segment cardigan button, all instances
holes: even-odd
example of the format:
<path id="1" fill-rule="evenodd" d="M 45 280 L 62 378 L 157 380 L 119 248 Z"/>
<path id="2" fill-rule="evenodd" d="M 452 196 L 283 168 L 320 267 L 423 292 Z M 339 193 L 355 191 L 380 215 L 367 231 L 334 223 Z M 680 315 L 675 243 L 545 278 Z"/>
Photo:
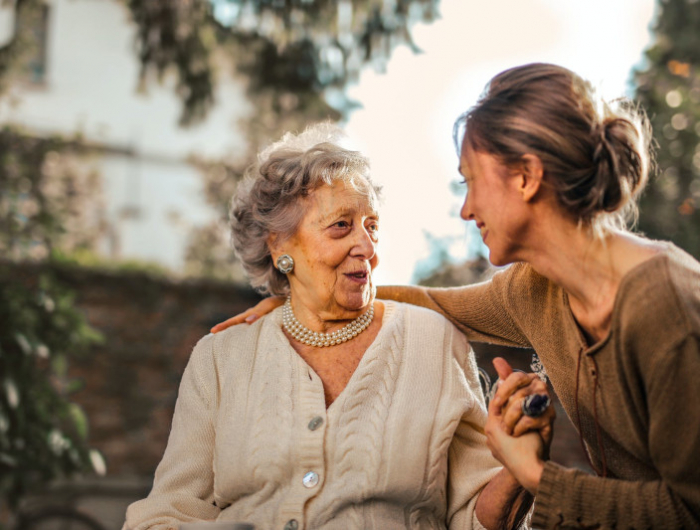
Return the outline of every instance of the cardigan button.
<path id="1" fill-rule="evenodd" d="M 323 423 L 324 419 L 320 416 L 316 416 L 309 422 L 308 427 L 309 430 L 314 431 L 320 427 Z"/>
<path id="2" fill-rule="evenodd" d="M 312 488 L 317 485 L 319 481 L 319 477 L 317 473 L 312 471 L 306 473 L 303 477 L 302 481 L 303 485 L 307 488 Z"/>
<path id="3" fill-rule="evenodd" d="M 298 524 L 297 520 L 293 519 L 290 519 L 285 525 L 283 530 L 298 530 L 299 525 Z"/>

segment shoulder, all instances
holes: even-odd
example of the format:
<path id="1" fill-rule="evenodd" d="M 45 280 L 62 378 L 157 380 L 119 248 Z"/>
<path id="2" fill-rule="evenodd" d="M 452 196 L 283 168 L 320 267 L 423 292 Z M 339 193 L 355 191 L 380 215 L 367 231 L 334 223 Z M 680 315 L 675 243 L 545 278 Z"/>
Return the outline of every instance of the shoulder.
<path id="1" fill-rule="evenodd" d="M 388 300 L 382 300 L 385 306 L 385 322 L 388 324 L 393 324 L 402 329 L 409 329 L 413 332 L 417 332 L 433 336 L 436 334 L 455 333 L 461 335 L 461 333 L 448 319 L 439 313 L 430 309 L 405 303 Z"/>
<path id="2" fill-rule="evenodd" d="M 280 311 L 276 310 L 259 319 L 252 324 L 242 324 L 236 325 L 215 334 L 209 334 L 201 338 L 192 352 L 191 361 L 201 367 L 207 365 L 214 367 L 218 371 L 225 369 L 230 365 L 244 365 L 247 359 L 252 360 L 257 350 L 262 347 L 268 347 L 284 335 L 274 332 L 280 328 L 277 322 Z"/>
<path id="3" fill-rule="evenodd" d="M 498 272 L 494 276 L 492 281 L 501 293 L 503 299 L 507 301 L 509 306 L 513 305 L 517 306 L 546 305 L 555 299 L 559 299 L 561 295 L 561 288 L 546 277 L 539 273 L 529 264 L 522 262 L 517 262 Z"/>
<path id="4" fill-rule="evenodd" d="M 664 255 L 662 260 L 665 271 L 665 280 L 673 297 L 674 306 L 685 316 L 688 326 L 700 334 L 700 263 L 684 251 L 674 246 L 669 252 Z"/>
<path id="5" fill-rule="evenodd" d="M 564 307 L 563 302 L 564 298 L 562 288 L 552 281 L 538 272 L 530 264 L 518 262 L 495 274 L 492 281 L 500 298 L 499 302 L 505 309 L 507 316 L 527 338 L 530 345 L 537 341 L 547 329 L 558 329 L 565 325 Z"/>
<path id="6" fill-rule="evenodd" d="M 405 338 L 402 342 L 405 356 L 417 355 L 424 362 L 443 362 L 439 360 L 455 357 L 461 366 L 467 363 L 467 357 L 473 353 L 465 335 L 444 316 L 430 309 L 392 301 L 383 301 L 385 305 L 385 314 L 390 318 L 385 318 L 384 325 L 390 326 Z"/>
<path id="7" fill-rule="evenodd" d="M 617 324 L 622 330 L 624 335 L 633 342 L 646 341 L 647 345 L 653 344 L 658 348 L 667 349 L 684 340 L 691 334 L 700 335 L 700 264 L 691 256 L 672 244 L 667 244 L 667 249 L 633 269 L 623 280 L 616 304 Z"/>

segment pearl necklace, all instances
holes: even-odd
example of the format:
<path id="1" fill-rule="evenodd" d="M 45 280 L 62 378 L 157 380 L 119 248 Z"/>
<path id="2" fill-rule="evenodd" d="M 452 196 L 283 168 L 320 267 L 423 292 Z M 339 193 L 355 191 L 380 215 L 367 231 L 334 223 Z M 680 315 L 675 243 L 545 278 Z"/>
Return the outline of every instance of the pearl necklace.
<path id="1" fill-rule="evenodd" d="M 370 305 L 369 310 L 342 328 L 331 333 L 315 332 L 302 325 L 295 316 L 291 306 L 291 297 L 288 297 L 283 307 L 283 328 L 294 338 L 304 344 L 316 347 L 325 347 L 343 343 L 357 336 L 369 326 L 373 319 L 374 315 L 374 309 L 373 304 Z"/>

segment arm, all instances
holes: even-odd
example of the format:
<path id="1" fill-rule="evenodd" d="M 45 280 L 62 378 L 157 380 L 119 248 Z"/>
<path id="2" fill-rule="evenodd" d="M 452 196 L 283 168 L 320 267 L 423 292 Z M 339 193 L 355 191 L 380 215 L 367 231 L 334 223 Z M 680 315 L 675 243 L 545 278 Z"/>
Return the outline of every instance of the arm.
<path id="1" fill-rule="evenodd" d="M 532 505 L 534 497 L 525 489 L 518 482 L 508 470 L 504 468 L 492 479 L 480 493 L 476 506 L 476 515 L 486 528 L 503 528 L 512 529 L 521 527 Z"/>
<path id="2" fill-rule="evenodd" d="M 479 386 L 476 362 L 472 351 L 462 363 L 466 378 L 471 406 L 463 416 L 452 441 L 449 452 L 448 485 L 448 520 L 450 529 L 477 528 L 499 529 L 504 528 L 517 528 L 524 520 L 532 504 L 533 498 L 514 478 L 506 469 L 495 472 L 497 463 L 493 458 L 487 446 L 484 431 L 486 420 L 486 412 L 483 395 Z M 464 359 L 464 352 L 455 352 L 455 359 Z M 453 342 L 457 346 L 464 345 L 463 340 Z"/>
<path id="3" fill-rule="evenodd" d="M 544 528 L 572 525 L 610 527 L 615 525 L 638 528 L 700 528 L 700 467 L 696 464 L 700 451 L 700 416 L 695 409 L 700 401 L 700 388 L 697 384 L 697 375 L 700 371 L 700 338 L 691 336 L 673 350 L 659 356 L 659 362 L 649 368 L 648 400 L 649 434 L 649 451 L 653 464 L 661 477 L 657 480 L 622 480 L 592 476 L 577 470 L 567 469 L 550 462 L 544 465 L 539 487 L 533 525 Z"/>
<path id="4" fill-rule="evenodd" d="M 520 292 L 528 287 L 522 283 L 527 280 L 522 273 L 522 266 L 517 264 L 495 274 L 492 280 L 467 286 L 451 288 L 429 288 L 417 286 L 393 286 L 377 287 L 377 298 L 390 299 L 424 307 L 438 312 L 447 318 L 464 333 L 470 341 L 495 343 L 509 346 L 530 347 L 529 341 L 510 314 L 508 301 L 514 292 L 518 291 L 517 296 L 528 296 Z"/>
<path id="5" fill-rule="evenodd" d="M 279 296 L 270 296 L 262 300 L 253 307 L 218 324 L 211 328 L 211 333 L 216 333 L 224 330 L 234 325 L 245 323 L 251 324 L 261 317 L 272 311 L 285 303 L 285 297 Z"/>
<path id="6" fill-rule="evenodd" d="M 538 432 L 527 432 L 518 436 L 512 435 L 506 422 L 507 406 L 501 407 L 498 402 L 503 400 L 502 393 L 499 397 L 503 385 L 499 385 L 499 392 L 489 404 L 489 414 L 486 427 L 488 445 L 496 459 L 503 464 L 517 481 L 532 495 L 536 495 L 542 474 L 545 462 L 548 458 L 549 446 L 551 446 L 553 415 L 548 415 L 548 424 Z M 508 384 L 511 380 L 503 378 L 504 383 Z M 508 404 L 514 406 L 513 402 Z"/>
<path id="7" fill-rule="evenodd" d="M 455 288 L 428 288 L 416 286 L 381 286 L 377 288 L 377 299 L 388 299 L 428 308 L 442 314 L 460 329 L 471 341 L 495 343 L 509 346 L 524 347 L 531 347 L 529 341 L 509 313 L 507 300 L 512 291 L 517 290 L 520 297 L 527 297 L 529 279 L 522 266 L 517 264 L 494 275 L 492 280 L 478 284 Z M 211 328 L 212 333 L 217 333 L 231 326 L 244 323 L 250 324 L 284 303 L 284 297 L 271 296 L 262 300 L 256 306 Z"/>
<path id="8" fill-rule="evenodd" d="M 148 497 L 129 506 L 124 529 L 144 530 L 148 528 L 163 530 L 176 530 L 181 522 L 214 520 L 221 511 L 214 505 L 213 488 L 214 475 L 212 470 L 215 433 L 214 418 L 218 391 L 211 352 L 212 337 L 205 337 L 197 345 L 183 374 L 166 451 L 156 471 L 153 488 Z"/>
<path id="9" fill-rule="evenodd" d="M 485 528 L 491 530 L 507 528 L 517 528 L 522 522 L 532 504 L 533 498 L 514 478 L 506 469 L 501 469 L 477 494 L 473 493 L 474 483 L 479 477 L 480 468 L 493 469 L 495 462 L 490 454 L 482 429 L 471 422 L 463 421 L 457 429 L 449 454 L 448 487 L 448 529 L 453 530 L 467 528 Z"/>
<path id="10" fill-rule="evenodd" d="M 482 491 L 477 506 L 477 516 L 488 528 L 514 528 L 521 524 L 531 505 L 536 491 L 536 485 L 542 472 L 543 459 L 551 442 L 551 425 L 554 419 L 553 413 L 548 415 L 547 420 L 538 419 L 546 425 L 537 432 L 528 432 L 517 438 L 507 433 L 504 418 L 507 408 L 502 408 L 497 401 L 503 401 L 503 393 L 523 390 L 530 391 L 531 377 L 521 373 L 514 374 L 505 360 L 497 359 L 494 363 L 502 380 L 497 394 L 489 405 L 489 415 L 486 425 L 487 443 L 493 455 L 506 466 Z M 536 391 L 543 390 L 537 386 Z M 540 436 L 543 431 L 545 436 Z M 541 381 L 535 380 L 543 385 Z"/>

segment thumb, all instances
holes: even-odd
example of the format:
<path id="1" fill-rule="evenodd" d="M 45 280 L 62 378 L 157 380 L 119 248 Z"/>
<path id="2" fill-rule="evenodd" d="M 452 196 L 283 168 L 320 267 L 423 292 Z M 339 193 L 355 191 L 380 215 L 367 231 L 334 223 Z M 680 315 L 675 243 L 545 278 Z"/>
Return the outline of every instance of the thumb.
<path id="1" fill-rule="evenodd" d="M 493 358 L 493 365 L 501 381 L 504 381 L 511 373 L 512 375 L 513 370 L 509 363 L 504 359 L 500 357 Z"/>

